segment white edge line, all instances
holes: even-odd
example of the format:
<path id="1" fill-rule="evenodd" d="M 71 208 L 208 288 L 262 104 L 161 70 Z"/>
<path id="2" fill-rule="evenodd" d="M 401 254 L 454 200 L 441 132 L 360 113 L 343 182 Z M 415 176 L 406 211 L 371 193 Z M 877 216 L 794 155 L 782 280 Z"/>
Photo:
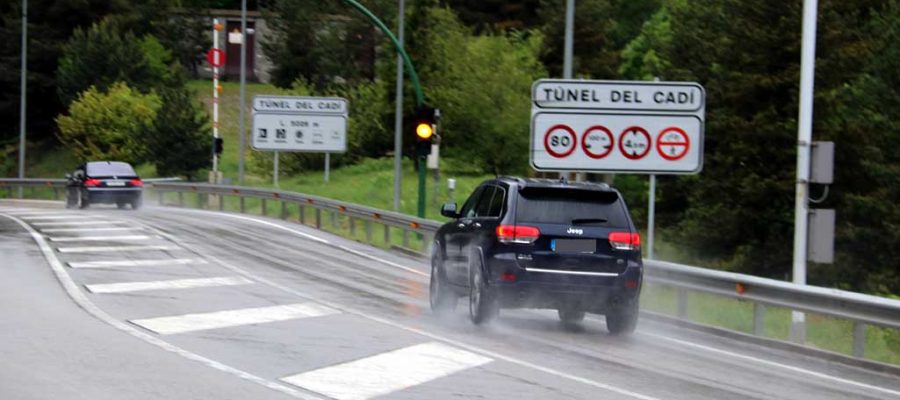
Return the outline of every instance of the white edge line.
<path id="1" fill-rule="evenodd" d="M 650 397 L 579 377 L 499 354 L 421 330 L 377 317 L 346 307 L 316 299 L 310 299 L 338 309 L 350 314 L 354 314 L 368 319 L 451 344 L 485 355 L 561 377 L 630 396 L 643 399 L 655 399 Z M 766 365 L 774 366 L 788 370 L 824 379 L 899 396 L 900 392 L 881 387 L 837 377 L 814 371 L 718 349 L 686 341 L 659 336 L 665 339 L 682 345 L 750 361 L 756 361 Z M 199 213 L 211 213 L 254 222 L 270 226 L 310 238 L 316 241 L 334 246 L 357 255 L 428 277 L 429 274 L 351 249 L 341 245 L 333 244 L 324 239 L 270 222 L 249 217 L 202 210 L 180 209 L 178 210 Z M 305 298 L 310 298 L 300 293 L 276 283 L 256 276 L 224 262 L 213 256 L 207 257 L 234 271 L 257 281 L 296 295 Z M 163 236 L 168 235 L 154 228 L 148 228 Z"/>
<path id="2" fill-rule="evenodd" d="M 660 400 L 660 399 L 631 391 L 560 371 L 545 367 L 526 361 L 487 350 L 436 334 L 368 314 L 343 305 L 318 299 L 314 299 L 304 294 L 272 281 L 255 275 L 228 263 L 214 256 L 205 256 L 212 261 L 248 278 L 302 298 L 307 299 L 332 308 L 402 330 L 413 333 L 452 345 L 481 355 L 500 360 L 587 385 L 643 400 Z M 332 244 L 326 240 L 265 221 L 243 216 L 236 216 L 225 213 L 216 213 L 218 214 L 277 227 L 284 230 L 296 233 L 322 243 Z M 147 227 L 165 238 L 166 233 L 149 226 Z M 201 212 L 197 210 L 180 210 L 185 211 Z M 188 248 L 200 254 L 195 249 Z M 366 257 L 376 259 L 375 257 Z"/>
<path id="3" fill-rule="evenodd" d="M 784 364 L 755 357 L 732 352 L 708 346 L 655 334 L 643 332 L 640 334 L 690 347 L 749 361 L 757 362 L 766 365 L 776 367 L 803 374 L 812 376 L 823 379 L 886 393 L 896 396 L 900 396 L 900 391 L 896 391 L 889 389 L 864 383 L 833 376 L 799 367 Z"/>
<path id="4" fill-rule="evenodd" d="M 91 302 L 71 279 L 49 245 L 40 234 L 23 221 L 10 215 L 0 214 L 0 215 L 12 220 L 27 230 L 39 247 L 45 258 L 52 268 L 54 273 L 65 289 L 67 293 L 78 305 L 90 314 L 104 322 L 139 339 L 190 360 L 198 362 L 204 365 L 233 375 L 246 380 L 300 399 L 311 400 L 324 400 L 319 397 L 307 394 L 287 386 L 274 382 L 188 351 L 153 336 L 114 318 L 104 312 Z"/>

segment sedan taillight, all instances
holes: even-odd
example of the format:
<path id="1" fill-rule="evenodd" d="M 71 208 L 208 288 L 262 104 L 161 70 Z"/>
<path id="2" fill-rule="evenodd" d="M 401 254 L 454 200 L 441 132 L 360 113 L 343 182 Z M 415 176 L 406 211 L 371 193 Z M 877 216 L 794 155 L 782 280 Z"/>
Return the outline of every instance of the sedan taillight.
<path id="1" fill-rule="evenodd" d="M 141 179 L 132 179 L 131 181 L 130 179 L 130 184 L 133 186 L 143 186 L 143 183 Z"/>
<path id="2" fill-rule="evenodd" d="M 98 186 L 103 182 L 101 181 L 102 180 L 90 178 L 92 179 L 87 179 L 84 181 L 84 185 L 87 186 L 94 187 Z"/>

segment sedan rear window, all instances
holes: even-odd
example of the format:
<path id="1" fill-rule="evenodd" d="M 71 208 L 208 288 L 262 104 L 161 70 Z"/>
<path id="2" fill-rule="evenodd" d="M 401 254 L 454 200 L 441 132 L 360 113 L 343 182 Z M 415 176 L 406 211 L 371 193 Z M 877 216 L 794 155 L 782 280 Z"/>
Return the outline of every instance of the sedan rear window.
<path id="1" fill-rule="evenodd" d="M 517 223 L 539 223 L 620 227 L 624 228 L 629 226 L 625 209 L 617 193 L 612 192 L 558 188 L 526 188 L 521 189 L 518 199 L 516 218 Z"/>
<path id="2" fill-rule="evenodd" d="M 87 164 L 87 175 L 91 177 L 105 177 L 109 176 L 126 177 L 133 177 L 137 176 L 130 164 L 122 162 L 93 162 Z"/>

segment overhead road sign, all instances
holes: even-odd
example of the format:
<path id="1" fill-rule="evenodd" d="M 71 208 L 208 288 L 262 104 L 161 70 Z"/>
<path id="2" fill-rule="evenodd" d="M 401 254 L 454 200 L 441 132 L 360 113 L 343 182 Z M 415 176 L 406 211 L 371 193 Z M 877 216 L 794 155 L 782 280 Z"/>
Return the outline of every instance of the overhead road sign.
<path id="1" fill-rule="evenodd" d="M 345 152 L 347 147 L 346 142 L 346 135 L 348 116 L 348 103 L 346 99 L 340 98 L 285 96 L 255 96 L 253 100 L 253 123 L 251 144 L 253 149 L 275 151 L 316 152 Z"/>
<path id="2" fill-rule="evenodd" d="M 532 113 L 530 158 L 533 168 L 540 171 L 568 171 L 663 174 L 691 174 L 699 172 L 702 168 L 705 92 L 699 84 L 688 82 L 645 82 L 566 80 L 538 80 L 532 87 Z"/>

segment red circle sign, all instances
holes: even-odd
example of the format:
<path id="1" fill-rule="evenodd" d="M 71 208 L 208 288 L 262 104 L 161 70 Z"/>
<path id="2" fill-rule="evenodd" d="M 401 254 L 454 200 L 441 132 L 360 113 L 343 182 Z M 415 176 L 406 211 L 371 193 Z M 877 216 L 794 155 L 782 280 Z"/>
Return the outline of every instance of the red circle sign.
<path id="1" fill-rule="evenodd" d="M 690 140 L 685 131 L 677 127 L 669 127 L 660 132 L 657 138 L 656 149 L 660 156 L 669 161 L 675 161 L 684 157 L 687 153 L 690 147 Z"/>
<path id="2" fill-rule="evenodd" d="M 210 49 L 207 54 L 207 60 L 209 64 L 213 67 L 222 67 L 225 63 L 225 53 L 220 49 Z"/>
<path id="3" fill-rule="evenodd" d="M 614 138 L 612 132 L 606 127 L 600 125 L 596 125 L 587 129 L 583 135 L 581 145 L 582 149 L 587 156 L 593 159 L 602 159 L 612 152 L 614 145 Z"/>
<path id="4" fill-rule="evenodd" d="M 567 125 L 559 124 L 552 127 L 545 133 L 544 144 L 547 153 L 556 158 L 564 158 L 571 154 L 576 149 L 577 136 L 573 129 Z"/>
<path id="5" fill-rule="evenodd" d="M 633 160 L 638 160 L 644 157 L 649 153 L 651 146 L 651 138 L 649 133 L 644 128 L 637 126 L 632 126 L 623 130 L 619 137 L 619 142 L 618 146 L 621 153 L 627 158 Z"/>

